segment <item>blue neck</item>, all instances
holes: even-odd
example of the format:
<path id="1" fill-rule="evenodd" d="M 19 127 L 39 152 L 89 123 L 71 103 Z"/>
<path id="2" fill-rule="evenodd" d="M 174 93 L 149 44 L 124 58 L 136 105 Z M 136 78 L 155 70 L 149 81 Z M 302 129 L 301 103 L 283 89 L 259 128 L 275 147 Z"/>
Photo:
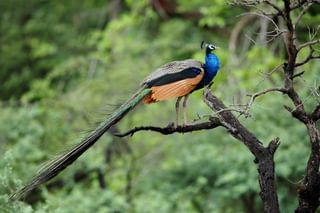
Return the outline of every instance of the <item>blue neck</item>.
<path id="1" fill-rule="evenodd" d="M 217 73 L 220 67 L 220 62 L 218 58 L 215 54 L 211 53 L 206 53 L 204 68 L 205 72 L 203 80 L 203 84 L 206 85 L 210 83 Z"/>

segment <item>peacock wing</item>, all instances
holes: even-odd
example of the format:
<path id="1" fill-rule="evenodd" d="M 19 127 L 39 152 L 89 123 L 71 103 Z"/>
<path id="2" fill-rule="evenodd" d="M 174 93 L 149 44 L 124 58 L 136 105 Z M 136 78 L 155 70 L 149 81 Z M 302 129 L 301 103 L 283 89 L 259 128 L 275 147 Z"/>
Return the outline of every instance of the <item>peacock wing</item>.
<path id="1" fill-rule="evenodd" d="M 176 61 L 166 64 L 162 66 L 156 70 L 143 81 L 143 85 L 151 89 L 151 93 L 144 98 L 144 103 L 152 103 L 173 98 L 178 97 L 184 96 L 192 92 L 201 81 L 204 75 L 204 69 L 202 68 L 202 64 L 198 61 L 189 59 L 189 60 L 180 61 Z"/>
<path id="2" fill-rule="evenodd" d="M 165 64 L 160 67 L 153 72 L 144 79 L 141 84 L 144 85 L 148 85 L 150 86 L 162 79 L 167 79 L 171 80 L 168 78 L 169 76 L 173 79 L 170 81 L 180 80 L 177 78 L 180 78 L 189 77 L 191 69 L 195 70 L 201 70 L 203 64 L 199 61 L 191 59 L 186 59 L 188 60 L 175 61 Z M 191 74 L 193 73 L 192 71 Z"/>

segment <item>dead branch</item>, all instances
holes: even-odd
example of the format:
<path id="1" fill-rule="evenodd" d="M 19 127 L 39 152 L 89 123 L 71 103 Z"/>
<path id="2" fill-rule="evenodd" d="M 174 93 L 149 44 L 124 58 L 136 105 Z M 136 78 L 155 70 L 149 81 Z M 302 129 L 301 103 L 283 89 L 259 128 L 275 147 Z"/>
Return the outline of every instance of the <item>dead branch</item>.
<path id="1" fill-rule="evenodd" d="M 250 151 L 256 158 L 258 165 L 259 178 L 259 182 L 261 190 L 260 195 L 262 199 L 264 207 L 264 212 L 280 212 L 279 207 L 278 199 L 276 191 L 276 186 L 274 168 L 274 164 L 273 157 L 276 150 L 279 145 L 279 139 L 277 138 L 271 141 L 267 148 L 263 147 L 262 143 L 255 135 L 245 128 L 235 116 L 229 111 L 224 111 L 219 114 L 219 118 L 224 128 L 226 128 L 231 135 L 242 142 Z M 216 111 L 220 111 L 227 108 L 217 97 L 213 96 L 208 86 L 204 93 L 204 101 L 212 110 Z"/>
<path id="2" fill-rule="evenodd" d="M 272 37 L 271 38 L 264 42 L 259 42 L 260 46 L 261 45 L 267 44 L 273 41 L 281 35 L 286 32 L 286 30 L 280 29 L 273 19 L 264 13 L 251 12 L 247 12 L 239 15 L 238 17 L 241 16 L 258 16 L 266 19 L 274 26 L 274 30 L 266 33 L 268 37 Z M 255 44 L 259 43 L 257 42 L 253 39 L 250 37 L 246 35 L 247 38 Z"/>
<path id="3" fill-rule="evenodd" d="M 320 43 L 320 39 L 316 39 L 316 40 L 309 41 L 305 43 L 300 45 L 297 49 L 299 51 L 304 48 L 310 46 Z"/>
<path id="4" fill-rule="evenodd" d="M 282 9 L 272 2 L 268 0 L 266 0 L 262 1 L 262 2 L 270 6 L 277 11 L 277 14 L 283 17 L 284 17 Z"/>
<path id="5" fill-rule="evenodd" d="M 311 116 L 311 118 L 314 119 L 312 120 L 316 122 L 317 121 L 320 119 L 320 104 L 319 104 L 312 113 Z"/>
<path id="6" fill-rule="evenodd" d="M 305 6 L 304 7 L 303 9 L 298 16 L 294 24 L 295 29 L 296 27 L 304 15 L 313 4 L 313 2 L 307 2 L 309 3 Z"/>
<path id="7" fill-rule="evenodd" d="M 320 55 L 318 56 L 309 56 L 301 62 L 297 63 L 296 63 L 295 67 L 298 67 L 303 65 L 307 63 L 311 60 L 318 59 L 320 59 Z"/>
<path id="8" fill-rule="evenodd" d="M 165 135 L 176 133 L 186 133 L 196 131 L 204 130 L 213 129 L 222 125 L 218 118 L 212 117 L 211 117 L 209 122 L 205 122 L 196 124 L 175 127 L 172 123 L 165 127 L 147 126 L 136 127 L 127 131 L 128 132 L 120 133 L 114 133 L 115 136 L 122 137 L 129 136 L 127 135 L 133 136 L 136 132 L 143 131 L 153 131 Z"/>
<path id="9" fill-rule="evenodd" d="M 246 105 L 245 110 L 245 114 L 248 114 L 256 98 L 260 97 L 261 96 L 271 92 L 282 92 L 280 93 L 286 94 L 287 92 L 288 91 L 284 88 L 280 88 L 274 87 L 275 88 L 271 88 L 252 94 L 251 94 L 246 95 L 250 97 L 250 98 L 247 104 Z"/>
<path id="10" fill-rule="evenodd" d="M 316 59 L 320 59 L 320 55 L 316 56 L 314 55 L 314 51 L 315 52 L 313 48 L 310 47 L 310 50 L 308 55 L 304 60 L 300 62 L 295 64 L 295 67 L 298 67 L 303 65 L 307 63 L 311 60 Z"/>
<path id="11" fill-rule="evenodd" d="M 310 0 L 312 1 L 308 0 L 300 0 L 296 1 L 291 4 L 290 5 L 290 11 L 294 11 L 293 10 L 301 8 L 305 3 L 311 2 L 315 3 L 319 3 L 319 0 L 312 0 L 314 1 Z"/>
<path id="12" fill-rule="evenodd" d="M 301 71 L 303 72 L 300 72 L 296 74 L 295 73 L 292 77 L 292 79 L 299 77 L 301 77 L 304 73 L 306 71 Z"/>

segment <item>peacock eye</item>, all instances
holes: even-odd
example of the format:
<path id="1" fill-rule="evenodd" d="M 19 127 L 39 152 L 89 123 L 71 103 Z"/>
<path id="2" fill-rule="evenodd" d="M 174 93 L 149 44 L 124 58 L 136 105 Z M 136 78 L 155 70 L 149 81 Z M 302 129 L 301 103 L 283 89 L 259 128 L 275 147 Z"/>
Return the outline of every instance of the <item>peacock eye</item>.
<path id="1" fill-rule="evenodd" d="M 210 50 L 214 50 L 215 48 L 215 46 L 211 44 L 209 45 L 208 46 Z"/>

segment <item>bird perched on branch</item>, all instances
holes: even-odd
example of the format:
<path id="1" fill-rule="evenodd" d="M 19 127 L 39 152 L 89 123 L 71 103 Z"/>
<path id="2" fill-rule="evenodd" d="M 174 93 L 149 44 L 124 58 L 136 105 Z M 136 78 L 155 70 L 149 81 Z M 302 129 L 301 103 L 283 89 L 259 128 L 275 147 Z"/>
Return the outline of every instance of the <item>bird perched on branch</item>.
<path id="1" fill-rule="evenodd" d="M 10 197 L 15 200 L 23 197 L 29 192 L 38 186 L 50 180 L 71 164 L 88 149 L 113 125 L 119 121 L 131 110 L 142 101 L 147 104 L 153 103 L 174 98 L 177 98 L 176 107 L 176 121 L 175 125 L 178 127 L 180 103 L 183 98 L 184 126 L 186 123 L 186 115 L 185 111 L 188 95 L 194 91 L 208 85 L 216 75 L 220 67 L 220 62 L 218 58 L 213 52 L 217 48 L 214 44 L 201 43 L 201 48 L 205 48 L 205 63 L 191 59 L 170 62 L 158 68 L 143 80 L 138 91 L 133 95 L 103 122 L 78 144 L 76 145 L 70 150 L 48 163 L 35 177 L 30 183 Z"/>

